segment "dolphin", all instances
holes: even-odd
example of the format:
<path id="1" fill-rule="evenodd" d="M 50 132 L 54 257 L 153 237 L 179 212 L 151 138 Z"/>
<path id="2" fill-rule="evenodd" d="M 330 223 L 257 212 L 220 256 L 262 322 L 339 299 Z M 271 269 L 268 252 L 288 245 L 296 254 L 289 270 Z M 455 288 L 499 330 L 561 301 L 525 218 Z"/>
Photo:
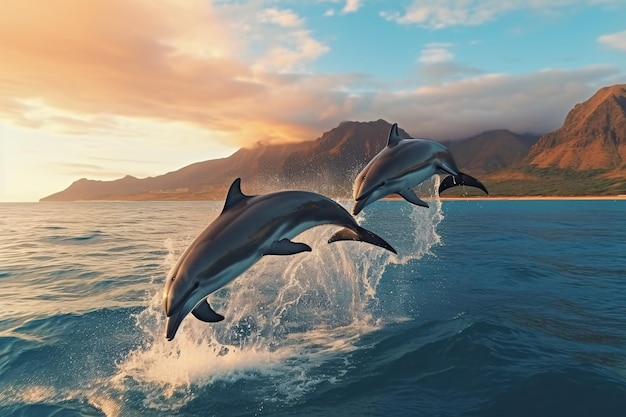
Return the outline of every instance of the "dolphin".
<path id="1" fill-rule="evenodd" d="M 218 322 L 225 318 L 210 307 L 206 297 L 229 283 L 266 255 L 290 255 L 312 250 L 308 244 L 290 241 L 304 231 L 319 225 L 332 224 L 344 227 L 329 238 L 328 243 L 344 240 L 363 241 L 397 253 L 391 245 L 374 233 L 359 226 L 349 212 L 336 202 L 320 194 L 303 191 L 284 191 L 254 196 L 244 195 L 241 190 L 241 180 L 237 177 L 230 187 L 221 214 L 198 235 L 186 249 L 168 274 L 162 299 L 166 317 L 166 338 L 172 341 L 182 321 L 190 312 L 198 319 L 207 322 Z"/>
<path id="2" fill-rule="evenodd" d="M 428 204 L 419 198 L 411 189 L 435 174 L 450 174 L 440 184 L 438 191 L 440 193 L 446 189 L 460 185 L 465 185 L 479 188 L 488 194 L 487 189 L 480 181 L 460 171 L 448 149 L 440 143 L 431 140 L 410 138 L 406 139 L 399 136 L 397 124 L 391 126 L 387 146 L 376 155 L 372 159 L 358 175 L 355 180 L 353 188 L 353 196 L 355 203 L 352 214 L 356 215 L 368 205 L 388 195 L 396 193 L 412 204 L 428 208 Z"/>

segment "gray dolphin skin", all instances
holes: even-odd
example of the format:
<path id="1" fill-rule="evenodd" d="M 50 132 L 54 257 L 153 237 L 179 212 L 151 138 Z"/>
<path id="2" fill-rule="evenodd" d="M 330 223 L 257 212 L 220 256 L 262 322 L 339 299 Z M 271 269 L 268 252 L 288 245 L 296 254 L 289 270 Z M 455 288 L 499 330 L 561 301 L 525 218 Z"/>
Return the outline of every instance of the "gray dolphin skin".
<path id="1" fill-rule="evenodd" d="M 396 253 L 395 249 L 381 237 L 359 226 L 349 212 L 336 202 L 320 194 L 302 191 L 284 191 L 255 196 L 243 195 L 238 177 L 230 186 L 222 213 L 198 235 L 185 251 L 168 274 L 162 299 L 166 317 L 166 339 L 173 339 L 183 319 L 191 312 L 198 319 L 207 322 L 219 322 L 225 318 L 211 309 L 207 299 L 209 295 L 233 280 L 266 255 L 290 255 L 312 250 L 309 245 L 290 240 L 306 230 L 319 225 L 331 224 L 344 227 L 329 238 L 328 243 L 344 240 L 353 240 L 366 242 Z"/>
<path id="2" fill-rule="evenodd" d="M 398 125 L 394 123 L 391 128 L 387 146 L 376 155 L 357 176 L 353 188 L 353 197 L 355 201 L 353 212 L 354 216 L 372 203 L 391 194 L 398 194 L 410 203 L 428 208 L 428 204 L 419 198 L 411 189 L 435 174 L 450 174 L 440 184 L 438 192 L 440 193 L 448 188 L 461 185 L 476 187 L 488 194 L 487 189 L 480 181 L 460 171 L 448 149 L 441 144 L 431 140 L 423 139 L 403 138 L 398 135 Z"/>

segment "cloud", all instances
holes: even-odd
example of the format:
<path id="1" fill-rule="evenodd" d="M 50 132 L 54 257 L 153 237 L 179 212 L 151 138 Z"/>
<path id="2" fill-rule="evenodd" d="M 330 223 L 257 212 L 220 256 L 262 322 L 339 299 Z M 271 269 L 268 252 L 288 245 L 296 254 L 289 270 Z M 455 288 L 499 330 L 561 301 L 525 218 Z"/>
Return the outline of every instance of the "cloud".
<path id="1" fill-rule="evenodd" d="M 518 132 L 546 133 L 560 127 L 568 111 L 578 102 L 586 100 L 602 85 L 602 80 L 615 74 L 616 70 L 609 66 L 591 66 L 577 70 L 549 69 L 533 73 L 512 75 L 508 74 L 487 74 L 434 86 L 420 87 L 400 94 L 388 95 L 379 99 L 378 108 L 388 108 L 385 117 L 397 122 L 406 130 L 417 137 L 428 137 L 441 140 L 467 137 L 488 130 L 506 128 Z"/>
<path id="2" fill-rule="evenodd" d="M 339 13 L 344 15 L 357 12 L 361 8 L 362 4 L 362 0 L 346 0 L 344 6 L 339 11 Z M 335 8 L 329 8 L 324 12 L 324 16 L 329 17 L 334 16 L 338 13 Z M 321 0 L 325 2 L 339 3 L 339 0 Z"/>
<path id="3" fill-rule="evenodd" d="M 342 11 L 344 14 L 356 12 L 361 6 L 361 0 L 346 0 L 346 3 Z"/>
<path id="4" fill-rule="evenodd" d="M 267 137 L 278 138 L 275 125 L 295 125 L 287 120 L 293 112 L 303 112 L 309 100 L 316 99 L 320 93 L 307 85 L 306 79 L 288 75 L 290 71 L 306 71 L 306 65 L 327 51 L 328 47 L 313 38 L 304 21 L 289 10 L 259 8 L 257 4 L 219 4 L 198 0 L 162 2 L 114 0 L 60 0 L 54 4 L 42 0 L 25 3 L 14 2 L 4 5 L 0 20 L 0 117 L 18 125 L 78 133 L 106 131 L 117 134 L 115 127 L 124 130 L 121 120 L 140 119 L 156 123 L 184 122 L 206 129 L 230 133 L 234 146 Z M 302 139 L 302 127 L 288 128 L 282 139 Z M 268 105 L 275 106 L 274 111 L 268 110 Z"/>
<path id="5" fill-rule="evenodd" d="M 400 24 L 416 24 L 435 29 L 439 29 L 451 26 L 472 26 L 479 25 L 492 20 L 501 15 L 517 10 L 529 9 L 538 12 L 554 12 L 560 9 L 573 6 L 590 4 L 588 0 L 508 0 L 504 1 L 498 0 L 413 0 L 403 12 L 395 11 L 381 11 L 381 16 L 388 20 L 394 21 Z M 593 0 L 592 4 L 609 5 L 620 4 L 622 0 Z"/>
<path id="6" fill-rule="evenodd" d="M 452 51 L 453 45 L 450 43 L 428 43 L 422 50 L 417 60 L 419 65 L 417 69 L 417 72 L 424 85 L 428 85 L 432 84 L 437 85 L 443 82 L 448 82 L 469 77 L 474 77 L 485 73 L 482 70 L 465 65 L 455 61 Z"/>
<path id="7" fill-rule="evenodd" d="M 450 50 L 452 48 L 452 44 L 448 43 L 430 43 L 425 45 L 425 47 L 422 51 L 417 61 L 424 64 L 432 64 L 444 62 L 452 60 L 454 56 Z"/>
<path id="8" fill-rule="evenodd" d="M 291 10 L 281 10 L 274 8 L 270 8 L 264 10 L 261 14 L 261 20 L 273 23 L 285 27 L 300 27 L 303 23 L 303 19 L 301 18 Z"/>
<path id="9" fill-rule="evenodd" d="M 425 85 L 437 85 L 446 82 L 467 78 L 471 78 L 485 74 L 485 71 L 458 63 L 459 62 L 447 61 L 443 61 L 441 62 L 436 62 L 420 65 L 417 71 L 419 76 Z"/>
<path id="10" fill-rule="evenodd" d="M 255 62 L 253 67 L 258 71 L 267 71 L 288 72 L 297 71 L 302 64 L 313 61 L 328 51 L 328 47 L 312 38 L 309 31 L 305 30 L 301 30 L 292 32 L 282 45 L 272 47 L 264 57 Z"/>
<path id="11" fill-rule="evenodd" d="M 140 152 L 146 143 L 167 142 L 169 154 L 191 143 L 203 152 L 211 148 L 312 139 L 345 120 L 395 120 L 411 133 L 441 139 L 461 137 L 498 127 L 543 132 L 557 127 L 573 104 L 586 98 L 619 71 L 606 66 L 567 70 L 553 69 L 520 75 L 492 74 L 455 62 L 451 44 L 431 43 L 421 52 L 416 72 L 401 84 L 385 84 L 364 74 L 314 74 L 309 66 L 330 49 L 308 28 L 306 20 L 291 10 L 264 6 L 262 2 L 211 2 L 199 0 L 153 2 L 146 0 L 60 0 L 52 1 L 7 2 L 0 17 L 0 119 L 17 125 L 76 135 L 80 138 L 98 136 L 120 141 L 118 158 Z"/>
<path id="12" fill-rule="evenodd" d="M 598 38 L 598 42 L 603 45 L 617 50 L 626 51 L 626 31 L 603 35 Z"/>

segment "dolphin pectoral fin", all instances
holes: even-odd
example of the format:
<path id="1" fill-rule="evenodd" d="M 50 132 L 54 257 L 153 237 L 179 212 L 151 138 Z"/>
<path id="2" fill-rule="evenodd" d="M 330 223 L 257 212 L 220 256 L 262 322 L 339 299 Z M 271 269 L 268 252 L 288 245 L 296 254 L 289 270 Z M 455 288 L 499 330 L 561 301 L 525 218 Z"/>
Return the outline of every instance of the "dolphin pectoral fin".
<path id="1" fill-rule="evenodd" d="M 441 183 L 438 191 L 440 195 L 444 190 L 457 186 L 469 186 L 481 189 L 488 195 L 488 192 L 485 186 L 477 179 L 464 173 L 459 173 L 461 174 L 455 176 L 451 175 L 445 178 Z"/>
<path id="2" fill-rule="evenodd" d="M 312 248 L 308 245 L 304 243 L 299 243 L 293 242 L 286 238 L 275 242 L 271 247 L 267 255 L 291 255 L 307 251 L 312 251 Z"/>
<path id="3" fill-rule="evenodd" d="M 427 208 L 429 208 L 429 205 L 418 197 L 411 189 L 407 188 L 403 190 L 401 190 L 398 194 L 401 196 L 407 201 L 415 205 Z"/>
<path id="4" fill-rule="evenodd" d="M 217 313 L 211 308 L 208 302 L 204 299 L 191 313 L 198 319 L 204 322 L 218 322 L 224 320 L 224 316 Z"/>
<path id="5" fill-rule="evenodd" d="M 361 241 L 375 245 L 397 254 L 397 251 L 387 242 L 381 237 L 370 231 L 359 226 L 358 225 L 356 230 L 345 228 L 339 230 L 329 238 L 328 243 L 339 241 Z"/>

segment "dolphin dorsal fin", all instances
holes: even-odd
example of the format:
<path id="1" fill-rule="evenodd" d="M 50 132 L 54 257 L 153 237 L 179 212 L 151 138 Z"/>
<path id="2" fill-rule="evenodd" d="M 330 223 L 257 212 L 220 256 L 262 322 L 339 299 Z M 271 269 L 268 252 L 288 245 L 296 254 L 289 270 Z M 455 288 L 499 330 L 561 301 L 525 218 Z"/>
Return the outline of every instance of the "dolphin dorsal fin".
<path id="1" fill-rule="evenodd" d="M 399 136 L 397 123 L 394 123 L 391 128 L 389 135 L 387 147 L 392 147 L 394 146 L 402 140 L 403 138 Z"/>
<path id="2" fill-rule="evenodd" d="M 241 191 L 241 178 L 236 178 L 231 185 L 227 194 L 223 210 L 223 212 L 227 210 L 242 201 L 251 197 L 246 195 Z"/>

